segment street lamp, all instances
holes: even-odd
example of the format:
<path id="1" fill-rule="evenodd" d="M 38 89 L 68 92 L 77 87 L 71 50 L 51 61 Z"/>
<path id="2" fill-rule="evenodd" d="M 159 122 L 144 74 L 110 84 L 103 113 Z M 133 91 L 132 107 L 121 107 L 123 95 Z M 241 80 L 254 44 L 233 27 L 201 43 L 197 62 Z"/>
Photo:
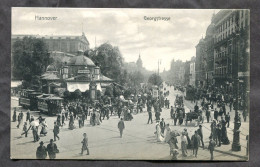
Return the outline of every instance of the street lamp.
<path id="1" fill-rule="evenodd" d="M 238 45 L 240 41 L 239 37 L 240 37 L 238 33 L 238 26 L 237 29 L 236 35 L 235 39 L 236 41 L 235 45 L 236 47 L 235 49 L 237 57 L 237 77 L 236 81 L 237 83 L 237 87 L 236 104 L 237 106 L 235 110 L 234 127 L 233 132 L 233 136 L 232 151 L 241 151 L 240 138 L 240 131 L 239 129 L 241 125 L 241 119 L 239 115 L 238 116 L 239 102 L 239 84 L 239 78 L 238 74 L 239 70 L 239 47 Z"/>

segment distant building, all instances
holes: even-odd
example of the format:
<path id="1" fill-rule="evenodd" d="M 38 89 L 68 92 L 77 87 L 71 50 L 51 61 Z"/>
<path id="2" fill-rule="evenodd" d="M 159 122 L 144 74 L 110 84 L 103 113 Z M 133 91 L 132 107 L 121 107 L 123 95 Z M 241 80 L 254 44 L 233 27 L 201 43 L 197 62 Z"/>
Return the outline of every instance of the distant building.
<path id="1" fill-rule="evenodd" d="M 190 73 L 189 77 L 190 77 L 189 81 L 189 85 L 195 86 L 195 57 L 192 57 L 190 63 Z"/>
<path id="2" fill-rule="evenodd" d="M 184 64 L 184 84 L 185 86 L 189 85 L 190 81 L 190 61 L 186 61 Z"/>
<path id="3" fill-rule="evenodd" d="M 139 57 L 136 63 L 138 71 L 141 71 L 143 68 L 143 62 L 142 62 L 140 54 L 139 53 Z"/>
<path id="4" fill-rule="evenodd" d="M 206 85 L 206 62 L 205 45 L 205 40 L 202 38 L 199 42 L 196 47 L 196 53 L 195 70 L 195 76 L 196 82 L 195 80 L 195 85 L 199 87 L 202 87 Z"/>
<path id="5" fill-rule="evenodd" d="M 83 32 L 82 35 L 75 36 L 61 35 L 60 36 L 54 35 L 50 36 L 32 35 L 22 35 L 20 34 L 12 35 L 11 40 L 12 47 L 13 45 L 17 40 L 21 40 L 25 37 L 29 37 L 41 39 L 45 42 L 48 48 L 49 52 L 53 52 L 55 51 L 60 52 L 73 54 L 77 54 L 78 49 L 79 50 L 81 50 L 85 51 L 89 49 L 89 42 L 87 38 Z"/>

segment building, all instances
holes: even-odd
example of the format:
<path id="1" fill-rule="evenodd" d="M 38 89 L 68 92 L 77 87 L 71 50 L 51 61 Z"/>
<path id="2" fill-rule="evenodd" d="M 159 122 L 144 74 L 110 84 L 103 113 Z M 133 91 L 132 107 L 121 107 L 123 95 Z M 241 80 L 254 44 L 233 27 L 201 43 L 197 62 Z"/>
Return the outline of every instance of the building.
<path id="1" fill-rule="evenodd" d="M 57 88 L 64 88 L 70 92 L 73 92 L 78 89 L 82 92 L 86 92 L 90 87 L 91 83 L 95 83 L 96 89 L 104 93 L 107 86 L 109 86 L 113 81 L 113 80 L 103 75 L 102 74 L 99 67 L 95 65 L 91 59 L 83 55 L 83 51 L 78 51 L 78 54 L 70 59 L 69 62 L 65 62 L 63 66 L 59 69 L 56 69 L 53 65 L 49 65 L 46 71 L 42 76 L 41 81 L 42 79 L 42 85 L 43 85 L 42 89 L 44 93 L 54 93 L 54 89 Z"/>
<path id="2" fill-rule="evenodd" d="M 204 39 L 202 37 L 196 47 L 196 53 L 195 70 L 195 85 L 199 87 L 204 87 L 206 84 L 206 54 L 205 49 L 206 43 Z"/>
<path id="3" fill-rule="evenodd" d="M 220 10 L 217 14 L 213 14 L 211 22 L 207 29 L 205 38 L 200 40 L 196 48 L 196 59 L 195 63 L 196 81 L 196 85 L 204 87 L 211 86 L 228 93 L 239 99 L 240 103 L 244 108 L 248 108 L 249 92 L 249 75 L 250 45 L 250 38 L 249 34 L 250 26 L 250 15 L 249 10 Z"/>
<path id="4" fill-rule="evenodd" d="M 184 85 L 186 86 L 190 84 L 190 61 L 186 61 L 184 64 Z"/>
<path id="5" fill-rule="evenodd" d="M 249 15 L 249 10 L 222 10 L 218 13 L 217 13 L 213 20 L 215 23 L 214 53 L 214 77 L 216 85 L 219 85 L 227 89 L 232 90 L 236 83 L 239 78 L 243 79 L 244 84 L 248 87 L 249 73 L 249 20 L 250 22 Z M 243 84 L 239 87 L 245 87 Z"/>
<path id="6" fill-rule="evenodd" d="M 11 40 L 12 47 L 14 43 L 15 42 L 24 38 L 25 37 L 29 37 L 42 39 L 46 44 L 50 53 L 53 52 L 59 52 L 72 54 L 76 55 L 78 50 L 82 50 L 84 51 L 89 50 L 89 42 L 87 38 L 83 32 L 82 35 L 75 36 L 61 35 L 60 36 L 54 35 L 50 36 L 32 35 L 22 35 L 16 34 L 18 35 L 12 35 Z"/>
<path id="7" fill-rule="evenodd" d="M 204 86 L 214 85 L 217 87 L 222 87 L 228 90 L 232 90 L 236 79 L 241 78 L 243 83 L 247 83 L 249 76 L 249 19 L 249 10 L 220 10 L 217 14 L 213 14 L 210 24 L 207 29 L 205 38 L 201 39 L 196 47 L 196 61 L 195 65 L 196 77 L 196 85 L 199 86 L 206 87 Z"/>
<path id="8" fill-rule="evenodd" d="M 137 70 L 140 71 L 143 69 L 143 63 L 140 55 L 139 53 L 139 57 L 136 63 L 137 67 Z"/>
<path id="9" fill-rule="evenodd" d="M 190 63 L 190 72 L 189 77 L 190 77 L 189 81 L 189 85 L 194 86 L 195 86 L 195 57 L 192 57 Z"/>

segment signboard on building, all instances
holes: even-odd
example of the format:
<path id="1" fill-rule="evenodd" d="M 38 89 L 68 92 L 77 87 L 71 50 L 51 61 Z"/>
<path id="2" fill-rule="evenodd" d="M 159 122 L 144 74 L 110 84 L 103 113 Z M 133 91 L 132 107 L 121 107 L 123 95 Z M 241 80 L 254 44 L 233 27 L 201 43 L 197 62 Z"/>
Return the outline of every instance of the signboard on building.
<path id="1" fill-rule="evenodd" d="M 249 76 L 249 71 L 245 72 L 238 72 L 238 77 L 242 77 Z"/>
<path id="2" fill-rule="evenodd" d="M 78 74 L 81 74 L 90 73 L 89 70 L 78 70 Z"/>

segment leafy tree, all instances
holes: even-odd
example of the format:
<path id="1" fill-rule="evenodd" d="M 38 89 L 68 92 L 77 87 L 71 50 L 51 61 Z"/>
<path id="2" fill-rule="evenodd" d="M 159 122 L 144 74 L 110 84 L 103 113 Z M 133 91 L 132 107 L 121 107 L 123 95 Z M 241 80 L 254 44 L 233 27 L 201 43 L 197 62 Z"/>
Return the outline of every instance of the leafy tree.
<path id="1" fill-rule="evenodd" d="M 123 74 L 123 61 L 124 61 L 120 51 L 118 47 L 115 47 L 108 43 L 105 43 L 101 45 L 95 50 L 91 50 L 85 53 L 85 55 L 91 58 L 94 62 L 96 64 L 100 65 L 100 69 L 104 75 L 114 80 L 119 83 L 121 83 L 122 78 Z"/>
<path id="2" fill-rule="evenodd" d="M 19 40 L 14 43 L 12 50 L 12 55 L 13 53 L 12 60 L 13 65 L 12 68 L 12 74 L 15 79 L 20 79 L 24 80 L 28 82 L 32 82 L 33 76 L 40 76 L 44 72 L 46 68 L 51 62 L 50 53 L 49 55 L 48 50 L 46 44 L 42 41 L 44 40 L 29 37 L 25 37 L 21 40 Z"/>
<path id="3" fill-rule="evenodd" d="M 78 89 L 74 91 L 74 97 L 77 99 L 79 99 L 82 95 L 81 91 Z"/>
<path id="4" fill-rule="evenodd" d="M 162 82 L 162 80 L 160 76 L 154 73 L 154 74 L 151 75 L 148 80 L 148 84 L 149 82 L 150 84 L 159 86 Z"/>

